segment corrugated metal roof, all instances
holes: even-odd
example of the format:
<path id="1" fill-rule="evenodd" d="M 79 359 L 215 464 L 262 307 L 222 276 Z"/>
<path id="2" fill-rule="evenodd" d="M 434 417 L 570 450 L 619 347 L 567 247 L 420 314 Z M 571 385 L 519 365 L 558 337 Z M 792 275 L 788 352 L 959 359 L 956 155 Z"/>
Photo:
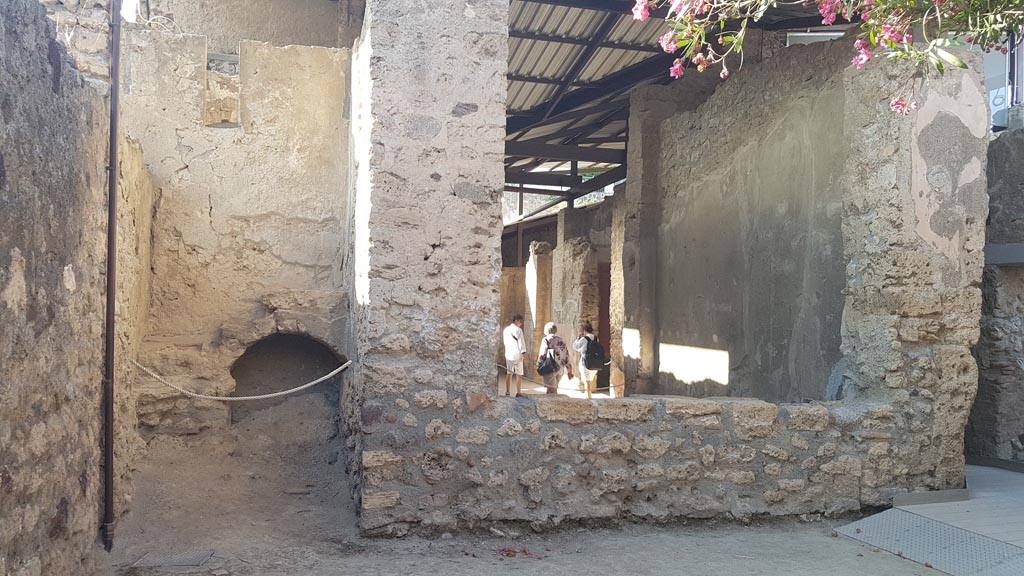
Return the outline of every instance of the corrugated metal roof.
<path id="1" fill-rule="evenodd" d="M 628 94 L 631 89 L 644 83 L 669 81 L 668 70 L 672 57 L 659 51 L 657 41 L 667 28 L 664 20 L 653 18 L 645 22 L 635 21 L 627 10 L 632 3 L 627 0 L 606 0 L 609 9 L 600 10 L 558 5 L 560 0 L 512 0 L 510 8 L 510 40 L 508 98 L 509 138 L 564 146 L 593 147 L 621 150 L 625 148 Z M 814 25 L 815 8 L 791 7 L 769 10 L 761 23 L 793 23 L 802 18 L 799 26 Z M 507 167 L 514 170 L 570 172 L 570 163 L 564 160 L 519 158 L 508 161 Z M 579 161 L 577 170 L 590 172 L 610 169 L 614 165 Z M 575 78 L 568 78 L 573 71 L 579 72 Z M 563 0 L 568 5 L 578 0 Z"/>

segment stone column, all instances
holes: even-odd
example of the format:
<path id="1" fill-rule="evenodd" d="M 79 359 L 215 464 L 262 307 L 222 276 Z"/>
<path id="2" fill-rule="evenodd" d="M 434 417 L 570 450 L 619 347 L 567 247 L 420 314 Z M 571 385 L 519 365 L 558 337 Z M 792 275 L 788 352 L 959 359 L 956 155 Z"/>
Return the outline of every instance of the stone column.
<path id="1" fill-rule="evenodd" d="M 611 386 L 618 386 L 624 383 L 626 395 L 647 392 L 657 377 L 657 316 L 656 312 L 658 193 L 657 186 L 661 121 L 676 111 L 679 103 L 678 94 L 660 87 L 635 89 L 630 99 L 629 144 L 627 157 L 628 173 L 624 193 L 615 200 L 612 231 L 612 298 L 610 315 L 612 326 L 612 363 Z"/>
<path id="2" fill-rule="evenodd" d="M 533 355 L 538 353 L 544 335 L 543 330 L 546 323 L 552 320 L 552 269 L 553 265 L 552 249 L 551 245 L 545 242 L 533 242 L 530 246 L 530 255 L 526 268 L 526 286 L 531 313 L 533 317 L 533 328 L 529 350 Z M 527 362 L 527 370 L 531 369 L 532 362 Z"/>
<path id="3" fill-rule="evenodd" d="M 406 463 L 419 462 L 426 482 L 440 481 L 448 475 L 428 465 L 439 456 L 417 450 L 405 432 L 379 422 L 386 407 L 434 404 L 460 410 L 463 393 L 481 390 L 494 395 L 501 261 L 500 249 L 506 98 L 508 0 L 439 1 L 424 3 L 413 0 L 369 0 L 354 68 L 353 116 L 356 172 L 354 222 L 354 315 L 360 368 L 354 376 L 355 394 L 361 394 L 361 464 L 369 468 L 375 450 L 400 448 Z M 401 522 L 419 506 L 415 499 L 391 490 L 385 477 L 361 477 L 362 528 L 397 533 L 409 528 Z"/>

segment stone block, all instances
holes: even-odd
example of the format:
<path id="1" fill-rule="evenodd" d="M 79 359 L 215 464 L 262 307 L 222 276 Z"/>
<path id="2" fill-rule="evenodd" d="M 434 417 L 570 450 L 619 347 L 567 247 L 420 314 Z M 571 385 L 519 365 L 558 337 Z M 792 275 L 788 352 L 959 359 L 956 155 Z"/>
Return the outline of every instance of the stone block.
<path id="1" fill-rule="evenodd" d="M 766 445 L 764 449 L 762 449 L 762 453 L 771 458 L 772 458 L 784 461 L 788 461 L 790 457 L 788 453 L 783 449 L 779 447 L 772 445 Z"/>
<path id="2" fill-rule="evenodd" d="M 559 429 L 554 429 L 546 434 L 541 445 L 544 450 L 550 450 L 556 448 L 566 448 L 569 444 L 569 440 L 567 435 Z"/>
<path id="3" fill-rule="evenodd" d="M 522 433 L 523 427 L 519 422 L 512 418 L 508 418 L 503 422 L 502 426 L 498 429 L 497 434 L 503 437 L 509 437 L 516 436 Z"/>
<path id="4" fill-rule="evenodd" d="M 401 504 L 401 493 L 394 491 L 363 493 L 361 501 L 363 510 L 372 510 L 390 508 Z"/>
<path id="5" fill-rule="evenodd" d="M 723 405 L 731 416 L 732 425 L 737 437 L 742 440 L 748 440 L 768 437 L 773 434 L 778 414 L 778 409 L 777 405 L 757 400 L 746 399 L 725 401 Z"/>
<path id="6" fill-rule="evenodd" d="M 487 401 L 487 395 L 482 392 L 471 392 L 466 392 L 466 401 L 467 407 L 470 413 L 474 413 L 481 406 Z"/>
<path id="7" fill-rule="evenodd" d="M 620 399 L 598 400 L 597 405 L 598 419 L 626 423 L 650 421 L 655 404 L 649 400 L 624 398 Z"/>
<path id="8" fill-rule="evenodd" d="M 705 479 L 717 482 L 727 482 L 740 485 L 744 485 L 753 484 L 756 479 L 755 473 L 749 471 L 728 469 L 723 470 L 719 469 L 705 472 Z"/>
<path id="9" fill-rule="evenodd" d="M 778 484 L 780 489 L 789 492 L 802 492 L 806 485 L 806 481 L 802 479 L 779 479 Z"/>
<path id="10" fill-rule="evenodd" d="M 392 452 L 384 451 L 373 451 L 365 450 L 362 455 L 362 463 L 365 468 L 374 468 L 400 464 L 404 461 L 403 457 Z"/>
<path id="11" fill-rule="evenodd" d="M 491 440 L 490 429 L 483 427 L 473 427 L 469 428 L 461 428 L 456 435 L 456 440 L 461 443 L 480 445 L 487 445 Z"/>
<path id="12" fill-rule="evenodd" d="M 618 432 L 614 432 L 601 438 L 597 444 L 596 451 L 600 454 L 608 454 L 617 452 L 623 454 L 628 453 L 632 447 L 628 438 L 624 435 Z"/>
<path id="13" fill-rule="evenodd" d="M 448 395 L 446 391 L 442 390 L 427 390 L 416 393 L 414 398 L 415 404 L 421 408 L 436 408 L 440 409 L 445 407 L 448 403 Z"/>
<path id="14" fill-rule="evenodd" d="M 667 477 L 672 480 L 688 481 L 697 481 L 701 476 L 701 466 L 695 462 L 687 462 L 682 464 L 671 465 L 667 467 L 666 472 Z"/>
<path id="15" fill-rule="evenodd" d="M 450 437 L 452 433 L 452 426 L 444 421 L 439 419 L 432 419 L 427 425 L 425 429 L 425 437 L 429 440 L 441 439 Z"/>
<path id="16" fill-rule="evenodd" d="M 707 415 L 705 416 L 688 417 L 684 419 L 684 424 L 689 427 L 700 428 L 711 430 L 720 430 L 723 428 L 720 415 Z"/>
<path id="17" fill-rule="evenodd" d="M 653 459 L 663 457 L 672 445 L 671 441 L 662 438 L 651 436 L 642 435 L 637 437 L 633 444 L 634 450 L 644 458 Z"/>
<path id="18" fill-rule="evenodd" d="M 786 420 L 786 425 L 788 429 L 801 431 L 824 431 L 828 429 L 831 423 L 831 416 L 828 410 L 825 406 L 817 405 L 787 405 L 783 407 Z"/>
<path id="19" fill-rule="evenodd" d="M 683 397 L 681 398 L 668 398 L 664 400 L 665 404 L 666 413 L 672 416 L 684 418 L 703 416 L 716 415 L 722 413 L 722 405 L 718 401 L 694 398 Z"/>
<path id="20" fill-rule="evenodd" d="M 716 457 L 716 452 L 714 447 L 710 445 L 704 445 L 699 451 L 701 460 L 704 466 L 709 467 L 715 464 Z"/>
<path id="21" fill-rule="evenodd" d="M 551 398 L 537 398 L 536 403 L 536 409 L 538 417 L 545 421 L 558 422 L 565 422 L 571 424 L 590 424 L 596 422 L 596 407 L 594 402 L 590 400 L 559 397 Z"/>

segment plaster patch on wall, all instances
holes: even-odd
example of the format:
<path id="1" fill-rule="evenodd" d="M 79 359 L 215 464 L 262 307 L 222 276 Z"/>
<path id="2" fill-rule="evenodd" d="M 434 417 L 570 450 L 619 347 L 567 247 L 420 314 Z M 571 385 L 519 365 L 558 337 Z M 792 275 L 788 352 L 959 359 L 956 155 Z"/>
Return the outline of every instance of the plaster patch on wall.
<path id="1" fill-rule="evenodd" d="M 73 264 L 69 264 L 64 267 L 63 274 L 63 286 L 70 292 L 75 292 L 77 289 L 77 284 Z"/>
<path id="2" fill-rule="evenodd" d="M 988 123 L 988 112 L 984 105 L 985 99 L 977 79 L 970 75 L 963 74 L 956 94 L 947 94 L 936 90 L 927 95 L 914 121 L 911 142 L 911 194 L 914 204 L 914 212 L 917 219 L 915 230 L 920 237 L 951 261 L 959 264 L 958 254 L 961 246 L 961 231 L 957 230 L 951 234 L 936 230 L 932 224 L 934 216 L 941 211 L 936 195 L 931 192 L 937 187 L 953 187 L 952 182 L 944 183 L 937 180 L 922 150 L 922 134 L 942 115 L 954 115 L 973 136 L 980 139 L 986 137 L 985 127 Z M 957 179 L 957 188 L 977 180 L 981 173 L 979 159 L 975 156 L 970 158 Z M 947 190 L 943 197 L 956 190 Z"/>
<path id="3" fill-rule="evenodd" d="M 0 298 L 5 304 L 7 308 L 13 311 L 15 315 L 21 316 L 27 303 L 27 294 L 25 278 L 25 260 L 18 248 L 12 248 L 11 253 L 11 264 L 9 270 L 10 277 L 5 288 L 0 294 Z"/>

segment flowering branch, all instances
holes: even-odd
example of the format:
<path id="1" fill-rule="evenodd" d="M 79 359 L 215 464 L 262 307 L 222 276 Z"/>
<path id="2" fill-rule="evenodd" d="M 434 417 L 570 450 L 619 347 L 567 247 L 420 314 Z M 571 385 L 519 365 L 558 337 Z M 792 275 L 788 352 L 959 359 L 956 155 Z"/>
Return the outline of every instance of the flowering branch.
<path id="1" fill-rule="evenodd" d="M 669 72 L 673 78 L 683 77 L 685 63 L 691 62 L 700 73 L 713 66 L 720 66 L 723 80 L 730 75 L 725 61 L 732 54 L 742 54 L 744 38 L 750 22 L 758 22 L 769 8 L 788 5 L 817 6 L 823 25 L 834 25 L 839 15 L 848 21 L 861 20 L 861 30 L 854 44 L 855 55 L 851 63 L 859 69 L 878 56 L 907 60 L 922 69 L 931 68 L 942 74 L 947 66 L 966 68 L 966 64 L 949 49 L 970 44 L 987 50 L 1000 49 L 1005 53 L 1005 46 L 1012 34 L 1024 28 L 1024 0 L 636 0 L 632 15 L 639 20 L 647 20 L 652 9 L 667 5 L 669 30 L 658 40 L 665 52 L 679 55 Z M 896 97 L 890 105 L 895 112 L 905 115 L 917 106 Z M 921 37 L 916 43 L 912 31 L 920 31 Z"/>

